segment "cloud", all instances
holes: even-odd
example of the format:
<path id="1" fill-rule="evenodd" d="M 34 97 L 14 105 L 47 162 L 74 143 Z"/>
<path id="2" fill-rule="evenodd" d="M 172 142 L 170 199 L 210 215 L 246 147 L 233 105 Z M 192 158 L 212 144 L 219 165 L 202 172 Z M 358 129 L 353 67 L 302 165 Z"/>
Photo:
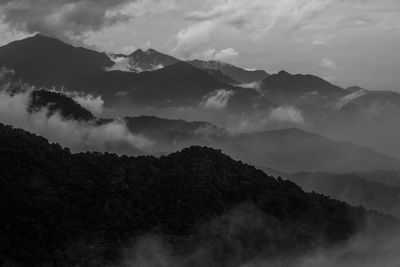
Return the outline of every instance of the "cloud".
<path id="1" fill-rule="evenodd" d="M 245 84 L 240 84 L 239 86 L 243 88 L 253 89 L 260 93 L 262 93 L 262 81 L 257 81 L 253 82 Z M 247 69 L 250 71 L 255 71 L 253 70 Z"/>
<path id="2" fill-rule="evenodd" d="M 74 93 L 72 96 L 73 100 L 96 115 L 98 115 L 102 113 L 104 109 L 104 101 L 101 96 L 94 96 L 90 94 L 78 94 Z"/>
<path id="3" fill-rule="evenodd" d="M 210 49 L 203 52 L 198 53 L 191 55 L 191 58 L 205 60 L 214 60 L 222 62 L 229 63 L 234 62 L 239 56 L 239 52 L 238 52 L 233 48 L 227 48 L 219 51 L 215 49 Z"/>
<path id="4" fill-rule="evenodd" d="M 323 58 L 320 64 L 320 66 L 328 70 L 337 70 L 338 68 L 337 64 L 331 59 L 329 58 Z"/>
<path id="5" fill-rule="evenodd" d="M 362 89 L 347 95 L 338 100 L 338 102 L 333 106 L 338 109 L 339 109 L 357 99 L 363 96 L 368 93 L 366 91 Z"/>
<path id="6" fill-rule="evenodd" d="M 212 21 L 206 21 L 204 22 L 200 22 L 193 25 L 188 28 L 181 31 L 176 36 L 178 44 L 175 50 L 179 51 L 185 57 L 189 57 L 196 51 L 197 51 L 207 44 L 210 39 L 216 35 L 215 30 L 217 24 Z"/>
<path id="7" fill-rule="evenodd" d="M 206 96 L 204 102 L 200 105 L 204 108 L 209 109 L 222 109 L 226 107 L 228 103 L 230 98 L 233 96 L 234 92 L 229 90 L 224 89 L 220 89 Z"/>
<path id="8" fill-rule="evenodd" d="M 148 233 L 132 241 L 133 245 L 122 250 L 121 266 L 161 267 L 174 266 L 231 266 L 254 267 L 281 267 L 286 266 L 309 267 L 374 267 L 378 266 L 387 267 L 397 267 L 400 263 L 398 249 L 400 242 L 400 227 L 390 227 L 378 225 L 374 225 L 376 229 L 368 225 L 365 230 L 357 233 L 352 239 L 334 246 L 323 243 L 324 237 L 320 235 L 321 239 L 313 244 L 312 249 L 306 249 L 300 253 L 297 251 L 290 256 L 282 252 L 282 243 L 288 240 L 292 240 L 288 234 L 288 229 L 299 226 L 290 221 L 282 223 L 274 217 L 265 214 L 253 204 L 245 203 L 235 207 L 231 210 L 204 223 L 199 225 L 200 233 L 200 239 L 194 234 L 190 240 L 185 240 L 186 248 L 183 253 L 181 248 L 177 242 L 171 242 L 168 236 L 158 235 Z M 197 241 L 196 244 L 192 244 L 193 239 Z"/>
<path id="9" fill-rule="evenodd" d="M 242 116 L 231 116 L 227 124 L 228 130 L 233 134 L 241 133 L 246 132 L 253 132 L 284 128 L 293 127 L 309 128 L 311 126 L 306 121 L 303 116 L 302 112 L 295 107 L 291 106 L 280 106 L 268 111 L 255 113 L 250 115 L 246 114 Z"/>
<path id="10" fill-rule="evenodd" d="M 126 127 L 125 122 L 116 120 L 106 124 L 100 125 L 90 122 L 83 122 L 63 119 L 60 115 L 56 113 L 48 118 L 48 112 L 46 108 L 40 110 L 34 113 L 29 113 L 27 108 L 30 103 L 32 88 L 26 88 L 23 92 L 11 94 L 9 92 L 10 84 L 3 84 L 0 93 L 0 122 L 15 126 L 45 137 L 52 142 L 56 142 L 71 149 L 72 151 L 77 152 L 90 150 L 102 152 L 106 151 L 118 153 L 136 154 L 140 150 L 145 149 L 152 145 L 152 141 L 142 136 L 132 134 Z M 89 98 L 84 101 L 89 102 L 93 100 Z"/>
<path id="11" fill-rule="evenodd" d="M 115 0 L 111 1 L 107 0 L 4 0 L 0 2 L 0 16 L 5 24 L 6 24 L 12 29 L 28 33 L 34 33 L 38 32 L 65 40 L 79 40 L 85 37 L 86 33 L 98 31 L 108 26 L 127 21 L 132 18 L 151 12 L 161 12 L 171 7 L 176 1 L 168 0 Z"/>
<path id="12" fill-rule="evenodd" d="M 271 112 L 270 115 L 270 119 L 273 121 L 283 122 L 287 122 L 302 125 L 306 122 L 305 121 L 301 112 L 301 111 L 294 107 L 290 106 L 280 106 L 282 107 L 278 107 Z"/>
<path id="13" fill-rule="evenodd" d="M 125 45 L 127 46 L 123 46 L 120 50 L 121 53 L 129 55 L 133 53 L 137 48 L 133 46 L 129 45 Z"/>
<path id="14" fill-rule="evenodd" d="M 381 1 L 363 0 L 346 1 L 326 0 L 255 0 L 249 1 L 231 0 L 223 1 L 209 1 L 196 10 L 186 13 L 186 19 L 190 24 L 176 34 L 176 51 L 183 56 L 189 56 L 214 47 L 227 46 L 232 43 L 244 53 L 249 51 L 267 54 L 270 62 L 275 61 L 275 65 L 280 64 L 285 60 L 298 61 L 302 68 L 307 63 L 307 59 L 317 56 L 312 48 L 318 47 L 323 50 L 325 47 L 334 48 L 339 44 L 348 46 L 350 41 L 360 46 L 358 36 L 365 38 L 370 35 L 363 33 L 379 34 L 378 39 L 382 38 L 382 30 L 388 29 L 393 30 L 399 28 L 400 18 L 400 6 L 398 1 L 394 0 Z M 303 58 L 292 51 L 299 47 L 299 42 L 307 51 L 308 55 Z M 365 49 L 374 40 L 364 41 L 361 47 Z M 280 53 L 279 58 L 274 58 L 273 53 Z M 287 51 L 284 57 L 280 56 L 282 51 Z M 384 39 L 390 39 L 389 35 Z"/>
<path id="15" fill-rule="evenodd" d="M 184 53 L 191 53 L 206 44 L 213 38 L 222 38 L 228 35 L 239 34 L 251 39 L 257 39 L 276 28 L 284 26 L 284 28 L 291 29 L 298 28 L 306 21 L 311 19 L 320 11 L 326 8 L 330 2 L 329 0 L 283 0 L 279 1 L 271 0 L 256 0 L 250 1 L 230 0 L 224 1 L 208 1 L 209 5 L 204 9 L 195 11 L 188 14 L 186 18 L 194 23 L 177 34 L 177 45 L 176 49 Z"/>
<path id="16" fill-rule="evenodd" d="M 219 52 L 218 51 L 215 55 L 215 60 L 224 62 L 228 62 L 233 60 L 239 57 L 239 54 L 235 49 L 231 48 L 226 48 L 228 49 L 224 49 Z"/>
<path id="17" fill-rule="evenodd" d="M 316 39 L 312 41 L 311 44 L 313 46 L 327 46 L 329 45 L 326 41 L 318 39 Z"/>
<path id="18" fill-rule="evenodd" d="M 104 100 L 103 100 L 101 95 L 97 96 L 95 96 L 89 93 L 85 93 L 73 91 L 69 91 L 52 89 L 53 90 L 48 90 L 57 93 L 61 93 L 72 99 L 80 105 L 91 112 L 95 115 L 100 115 L 104 110 Z M 1 81 L 1 77 L 0 75 L 0 79 Z"/>

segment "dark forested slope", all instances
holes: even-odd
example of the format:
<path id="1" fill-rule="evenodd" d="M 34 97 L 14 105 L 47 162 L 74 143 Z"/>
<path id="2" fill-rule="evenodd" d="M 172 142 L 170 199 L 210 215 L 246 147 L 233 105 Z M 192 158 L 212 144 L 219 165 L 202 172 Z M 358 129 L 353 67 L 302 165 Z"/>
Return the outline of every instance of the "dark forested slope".
<path id="1" fill-rule="evenodd" d="M 48 109 L 48 116 L 54 115 L 55 113 L 59 113 L 63 118 L 73 120 L 83 121 L 87 121 L 94 120 L 95 116 L 89 111 L 80 105 L 69 97 L 61 93 L 55 92 L 50 91 L 42 89 L 43 90 L 34 90 L 31 94 L 31 98 L 28 109 L 31 112 L 41 111 L 44 107 Z"/>
<path id="2" fill-rule="evenodd" d="M 364 217 L 365 211 L 314 193 L 306 193 L 293 183 L 270 177 L 253 167 L 236 161 L 216 150 L 208 148 L 194 147 L 159 158 L 147 156 L 137 157 L 118 156 L 113 154 L 87 153 L 73 154 L 56 144 L 49 144 L 47 140 L 24 131 L 0 124 L 0 186 L 1 190 L 0 213 L 0 265 L 13 263 L 23 266 L 102 266 L 119 258 L 121 249 L 130 241 L 147 233 L 154 233 L 167 237 L 181 253 L 191 253 L 200 243 L 207 256 L 203 260 L 212 259 L 215 266 L 234 266 L 233 261 L 240 265 L 256 256 L 270 259 L 279 255 L 295 255 L 322 243 L 328 245 L 344 241 L 357 231 Z M 240 217 L 239 221 L 249 222 L 235 228 L 234 234 L 228 231 L 222 223 L 227 213 Z M 238 207 L 246 212 L 232 213 Z M 237 247 L 247 248 L 238 252 Z M 211 264 L 203 262 L 200 266 Z"/>

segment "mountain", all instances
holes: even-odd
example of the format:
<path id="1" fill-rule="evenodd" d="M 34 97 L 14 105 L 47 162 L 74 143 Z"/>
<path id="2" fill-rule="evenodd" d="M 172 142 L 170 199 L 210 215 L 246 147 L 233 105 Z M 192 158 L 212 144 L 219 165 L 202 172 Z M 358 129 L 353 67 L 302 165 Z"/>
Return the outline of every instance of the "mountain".
<path id="1" fill-rule="evenodd" d="M 95 120 L 95 116 L 91 112 L 84 108 L 72 99 L 61 93 L 53 92 L 41 89 L 43 90 L 36 90 L 32 91 L 31 96 L 31 100 L 28 107 L 29 112 L 33 113 L 42 110 L 43 108 L 47 108 L 47 115 L 50 116 L 54 115 L 55 113 L 59 113 L 63 118 L 69 120 L 86 121 L 90 121 Z"/>
<path id="2" fill-rule="evenodd" d="M 348 142 L 337 142 L 316 134 L 309 133 L 298 129 L 292 129 L 264 132 L 256 132 L 244 134 L 230 134 L 227 130 L 206 122 L 188 122 L 181 120 L 170 120 L 153 117 L 145 116 L 137 118 L 129 118 L 125 120 L 128 130 L 134 135 L 150 139 L 151 144 L 142 149 L 147 153 L 159 153 L 172 152 L 191 145 L 205 145 L 221 149 L 226 153 L 237 158 L 258 166 L 263 166 L 286 172 L 313 171 L 336 172 L 344 173 L 349 172 L 364 172 L 376 170 L 398 169 L 399 161 L 369 149 L 358 146 Z M 175 75 L 178 83 L 180 78 L 177 73 L 189 72 L 182 78 L 189 77 L 195 81 L 199 75 L 201 81 L 208 79 L 213 85 L 216 81 L 201 71 L 185 63 L 180 62 L 160 70 L 152 72 L 145 72 L 135 75 L 156 77 L 158 75 L 157 79 L 146 78 L 143 82 L 143 89 L 120 97 L 129 103 L 148 104 L 155 100 L 155 105 L 173 97 L 183 103 L 187 99 L 195 96 L 190 104 L 199 105 L 204 99 L 203 95 L 207 95 L 208 91 L 203 91 L 208 85 L 199 88 L 200 94 L 196 96 L 188 90 L 187 98 L 179 99 L 181 95 L 178 91 L 176 95 L 167 95 L 175 92 L 170 90 L 161 95 L 162 91 L 156 84 L 149 84 L 151 80 L 163 82 Z M 47 106 L 51 115 L 58 111 L 64 118 L 87 121 L 95 121 L 102 126 L 114 121 L 95 119 L 91 113 L 67 97 L 56 93 L 42 91 L 34 92 L 34 107 L 25 107 L 33 111 Z M 233 87 L 232 91 L 216 91 L 220 94 L 231 94 L 225 111 L 235 115 L 234 110 L 246 110 L 251 103 L 256 103 L 258 95 L 254 90 L 248 89 L 237 90 Z M 174 67 L 182 68 L 180 72 L 169 69 Z M 269 102 L 261 105 L 269 108 Z M 141 97 L 140 92 L 148 93 Z M 208 98 L 220 97 L 212 95 Z M 96 130 L 105 131 L 101 128 Z M 188 75 L 193 72 L 193 76 Z"/>
<path id="3" fill-rule="evenodd" d="M 79 47 L 74 47 L 55 39 L 38 34 L 32 37 L 13 42 L 0 48 L 0 66 L 6 67 L 15 71 L 16 75 L 28 83 L 35 85 L 57 86 L 61 87 L 73 81 L 89 78 L 105 69 L 104 68 L 112 66 L 113 63 L 106 54 Z"/>
<path id="4" fill-rule="evenodd" d="M 178 62 L 174 64 L 155 71 L 147 72 L 143 72 L 138 74 L 126 72 L 116 71 L 109 72 L 96 81 L 97 92 L 103 96 L 105 100 L 117 107 L 138 108 L 183 108 L 187 107 L 194 108 L 202 108 L 209 98 L 217 104 L 216 109 L 228 109 L 233 112 L 241 112 L 245 110 L 249 111 L 255 108 L 267 110 L 275 106 L 265 98 L 259 95 L 255 90 L 237 87 L 218 81 L 214 76 L 185 62 Z M 210 106 L 205 108 L 215 108 L 215 104 Z"/>
<path id="5" fill-rule="evenodd" d="M 183 107 L 190 106 L 198 107 L 205 98 L 218 90 L 241 91 L 236 102 L 248 101 L 242 107 L 249 106 L 249 102 L 256 98 L 253 92 L 224 83 L 233 81 L 230 78 L 217 71 L 204 71 L 184 62 L 180 61 L 151 49 L 147 51 L 138 50 L 129 57 L 142 61 L 139 65 L 144 68 L 147 64 L 157 63 L 167 65 L 163 68 L 153 71 L 146 71 L 138 73 L 118 70 L 112 70 L 116 59 L 124 56 L 114 54 L 113 61 L 105 54 L 82 48 L 77 48 L 55 39 L 41 35 L 37 35 L 26 39 L 14 42 L 0 48 L 0 65 L 15 70 L 15 79 L 21 79 L 28 84 L 50 88 L 56 87 L 66 90 L 89 93 L 97 96 L 101 95 L 105 101 L 105 106 L 112 108 L 128 108 L 134 105 L 138 108 L 157 107 Z"/>
<path id="6" fill-rule="evenodd" d="M 373 182 L 353 174 L 339 174 L 317 173 L 299 173 L 287 176 L 284 176 L 302 187 L 302 189 L 308 192 L 314 191 L 351 204 L 352 205 L 357 206 L 361 205 L 366 208 L 374 210 L 400 218 L 400 187 L 390 186 L 380 182 Z"/>
<path id="7" fill-rule="evenodd" d="M 349 92 L 316 76 L 298 74 L 294 75 L 284 71 L 280 71 L 279 73 L 271 75 L 264 79 L 262 83 L 261 88 L 270 100 L 278 104 L 315 104 L 320 106 L 340 97 L 349 94 Z"/>
<path id="8" fill-rule="evenodd" d="M 98 85 L 103 95 L 107 96 L 107 94 L 112 93 L 112 99 L 119 101 L 127 101 L 131 104 L 135 104 L 141 106 L 165 107 L 166 106 L 198 106 L 204 97 L 213 92 L 222 88 L 230 89 L 232 86 L 219 82 L 210 75 L 184 62 L 177 62 L 177 63 L 155 71 L 149 72 L 143 72 L 138 74 L 122 72 L 110 72 L 99 81 Z M 122 91 L 125 94 L 117 94 Z"/>
<path id="9" fill-rule="evenodd" d="M 0 254 L 0 264 L 10 266 L 113 266 L 123 259 L 124 247 L 134 240 L 140 240 L 153 234 L 165 239 L 163 244 L 170 246 L 172 254 L 189 261 L 188 265 L 203 266 L 240 266 L 248 263 L 256 257 L 262 260 L 271 260 L 301 254 L 315 248 L 327 247 L 343 242 L 363 228 L 366 211 L 315 193 L 305 193 L 294 183 L 270 177 L 255 168 L 232 159 L 216 150 L 203 147 L 192 147 L 176 153 L 158 158 L 146 156 L 136 158 L 105 153 L 87 153 L 73 154 L 56 144 L 49 144 L 46 139 L 12 127 L 0 124 L 0 185 L 3 192 L 0 207 Z M 194 258 L 200 250 L 203 256 Z M 153 253 L 148 246 L 146 251 Z"/>
<path id="10" fill-rule="evenodd" d="M 174 64 L 178 62 L 179 60 L 173 57 L 159 52 L 153 49 L 149 49 L 145 51 L 139 49 L 131 54 L 129 57 L 129 64 L 132 68 L 138 72 L 145 71 L 150 71 Z"/>
<path id="11" fill-rule="evenodd" d="M 198 106 L 205 96 L 221 88 L 232 89 L 232 86 L 218 81 L 214 76 L 207 73 L 186 63 L 178 61 L 172 65 L 175 60 L 154 50 L 143 51 L 139 50 L 131 55 L 133 59 L 143 60 L 142 66 L 156 62 L 172 64 L 156 71 L 136 73 L 116 70 L 110 71 L 114 63 L 106 54 L 82 48 L 74 47 L 58 40 L 40 35 L 35 36 L 11 43 L 0 48 L 0 65 L 15 70 L 16 79 L 21 79 L 28 84 L 50 88 L 54 87 L 72 91 L 87 92 L 97 95 L 102 95 L 106 106 L 114 108 L 122 104 L 126 106 L 138 105 L 142 107 L 155 106 L 182 106 L 193 105 Z M 114 55 L 119 58 L 124 55 Z"/>
<path id="12" fill-rule="evenodd" d="M 303 171 L 312 172 L 320 171 L 324 172 L 343 173 L 360 171 L 365 172 L 380 169 L 388 170 L 395 169 L 399 169 L 399 163 L 397 160 L 379 153 L 367 148 L 358 146 L 348 142 L 334 141 L 320 135 L 293 128 L 273 131 L 243 134 L 235 137 L 227 144 L 223 144 L 224 152 L 234 157 L 251 163 L 257 166 L 265 166 L 277 170 L 290 173 Z"/>
<path id="13" fill-rule="evenodd" d="M 250 83 L 262 80 L 266 78 L 269 74 L 262 70 L 246 70 L 235 66 L 230 64 L 217 61 L 210 61 L 194 60 L 186 61 L 190 64 L 198 68 L 203 69 L 219 70 L 224 74 L 230 77 L 239 83 L 244 84 Z"/>
<path id="14" fill-rule="evenodd" d="M 183 120 L 177 120 L 165 119 L 153 116 L 141 116 L 139 117 L 129 117 L 125 118 L 128 129 L 135 134 L 142 134 L 151 138 L 154 139 L 169 141 L 186 141 L 186 140 L 194 137 L 211 138 L 219 138 L 224 137 L 228 134 L 226 130 L 218 127 L 210 123 L 201 121 L 188 122 Z"/>
<path id="15" fill-rule="evenodd" d="M 107 69 L 111 71 L 113 70 L 130 71 L 138 73 L 145 71 L 153 71 L 177 63 L 179 60 L 173 57 L 159 52 L 153 49 L 144 50 L 139 49 L 129 55 L 117 54 L 113 54 L 109 55 L 111 59 L 115 64 L 111 68 Z"/>

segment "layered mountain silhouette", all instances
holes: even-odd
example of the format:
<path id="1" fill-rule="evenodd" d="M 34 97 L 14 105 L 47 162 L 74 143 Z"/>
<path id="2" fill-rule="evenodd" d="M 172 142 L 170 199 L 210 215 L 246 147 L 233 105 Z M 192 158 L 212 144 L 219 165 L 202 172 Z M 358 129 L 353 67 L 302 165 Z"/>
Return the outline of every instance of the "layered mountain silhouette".
<path id="1" fill-rule="evenodd" d="M 133 104 L 145 106 L 182 106 L 191 105 L 198 106 L 205 96 L 218 89 L 231 89 L 248 92 L 239 87 L 235 88 L 230 84 L 236 83 L 236 79 L 222 70 L 212 68 L 208 69 L 200 69 L 174 58 L 151 49 L 146 51 L 138 50 L 129 56 L 121 55 L 108 55 L 87 49 L 74 47 L 58 40 L 41 35 L 36 35 L 29 38 L 11 43 L 0 48 L 0 65 L 15 71 L 17 76 L 31 85 L 62 88 L 69 90 L 89 92 L 103 95 L 106 101 L 106 105 L 115 106 L 122 103 Z M 127 68 L 133 70 L 137 67 L 138 71 L 123 71 L 121 64 L 127 64 Z"/>
<path id="2" fill-rule="evenodd" d="M 351 207 L 343 202 L 336 201 L 315 193 L 305 193 L 292 182 L 275 179 L 248 165 L 236 161 L 216 150 L 208 148 L 194 147 L 163 157 L 119 157 L 113 154 L 89 153 L 74 154 L 56 144 L 49 144 L 46 139 L 0 123 L 0 184 L 4 192 L 0 209 L 0 217 L 2 222 L 0 246 L 1 256 L 0 263 L 22 266 L 87 266 L 95 262 L 102 266 L 115 264 L 122 256 L 122 250 L 126 243 L 145 234 L 157 234 L 166 238 L 164 242 L 171 242 L 175 254 L 183 258 L 201 249 L 206 256 L 194 259 L 194 264 L 224 266 L 235 263 L 244 264 L 258 256 L 266 260 L 302 254 L 317 247 L 335 245 L 348 239 L 362 229 L 366 213 L 364 209 Z M 229 233 L 223 230 L 230 225 L 236 230 Z M 242 247 L 249 248 L 245 250 L 236 249 Z"/>
<path id="3" fill-rule="evenodd" d="M 198 110 L 197 120 L 209 121 L 229 128 L 228 122 L 253 117 L 263 119 L 280 107 L 288 108 L 295 111 L 302 122 L 302 127 L 309 126 L 317 133 L 341 140 L 350 140 L 366 146 L 371 146 L 375 149 L 394 156 L 400 155 L 400 147 L 392 148 L 400 128 L 396 119 L 400 112 L 400 94 L 393 92 L 371 91 L 356 87 L 344 89 L 316 76 L 311 75 L 293 74 L 283 71 L 270 75 L 263 71 L 252 71 L 241 69 L 232 65 L 213 61 L 204 61 L 196 60 L 185 62 L 170 56 L 151 49 L 146 51 L 138 50 L 130 55 L 109 55 L 83 48 L 74 47 L 58 40 L 41 35 L 37 35 L 26 39 L 14 42 L 0 48 L 0 66 L 14 70 L 16 78 L 36 87 L 54 88 L 101 96 L 106 108 L 113 110 L 124 110 L 124 114 L 118 116 L 126 116 L 130 114 L 146 114 L 146 110 L 156 110 L 153 114 L 163 114 L 162 110 L 173 110 L 175 115 L 180 110 Z M 293 127 L 299 126 L 291 113 L 275 115 L 278 126 Z M 129 69 L 133 61 L 139 67 L 139 72 Z M 208 115 L 214 111 L 220 114 L 217 120 Z M 381 136 L 382 132 L 388 133 L 395 131 L 391 136 Z M 377 131 L 390 128 L 391 131 Z M 365 132 L 373 137 L 366 137 Z M 261 128 L 268 131 L 272 128 Z M 375 139 L 372 144 L 369 139 Z"/>
<path id="4" fill-rule="evenodd" d="M 214 147 L 222 150 L 233 157 L 258 166 L 268 167 L 277 170 L 290 173 L 304 171 L 313 172 L 317 171 L 341 173 L 354 172 L 367 172 L 377 170 L 399 170 L 399 161 L 395 159 L 379 153 L 367 148 L 355 145 L 349 142 L 338 142 L 319 135 L 296 128 L 270 131 L 234 134 L 223 128 L 207 122 L 201 121 L 190 122 L 183 120 L 166 119 L 153 116 L 141 116 L 139 117 L 128 117 L 124 118 L 127 127 L 132 134 L 146 137 L 155 142 L 153 146 L 147 148 L 147 153 L 169 153 L 193 145 L 204 145 Z M 91 113 L 68 97 L 58 93 L 41 90 L 32 92 L 32 101 L 29 109 L 33 112 L 46 107 L 50 116 L 56 112 L 68 120 L 95 121 L 100 124 L 112 123 L 114 119 L 107 119 L 95 118 Z"/>
<path id="5" fill-rule="evenodd" d="M 284 266 L 299 266 L 298 258 L 308 252 L 334 247 L 349 240 L 367 226 L 376 225 L 384 232 L 386 225 L 398 223 L 394 218 L 350 206 L 340 200 L 400 217 L 399 200 L 400 188 L 399 161 L 369 148 L 311 132 L 351 131 L 362 123 L 384 132 L 387 117 L 397 125 L 400 103 L 399 93 L 370 91 L 357 87 L 344 89 L 316 76 L 281 72 L 271 75 L 264 71 L 254 71 L 215 61 L 182 61 L 152 49 L 136 51 L 130 55 L 100 53 L 89 49 L 76 47 L 41 34 L 0 47 L 0 98 L 2 111 L 18 106 L 19 118 L 23 118 L 21 125 L 47 136 L 40 136 L 0 123 L 0 187 L 2 192 L 0 204 L 0 266 L 120 266 L 129 247 L 145 244 L 144 254 L 170 260 L 170 266 L 251 266 L 255 259 L 268 263 L 283 259 Z M 120 114 L 110 118 L 97 117 L 70 97 L 71 91 L 87 96 L 100 96 L 107 112 Z M 80 139 L 69 142 L 73 151 L 85 151 L 99 146 L 105 153 L 94 152 L 74 153 L 58 144 L 50 144 L 46 137 L 55 140 L 58 125 L 63 125 L 62 131 L 72 127 L 73 137 L 61 132 L 61 138 Z M 197 121 L 131 115 L 148 114 L 155 110 L 170 118 L 169 110 L 178 118 L 196 114 Z M 292 123 L 311 131 L 296 128 L 264 130 L 263 124 L 275 119 L 278 125 Z M 228 125 L 251 126 L 252 121 L 263 126 L 243 132 L 228 129 Z M 57 120 L 55 126 L 43 129 L 51 120 Z M 369 138 L 370 132 L 360 127 L 363 135 Z M 266 173 L 293 180 L 275 179 Z M 397 128 L 390 125 L 395 137 Z M 265 172 L 248 165 L 260 166 Z M 220 125 L 214 117 L 225 123 Z M 203 120 L 203 113 L 209 116 Z"/>
<path id="6" fill-rule="evenodd" d="M 286 104 L 299 105 L 330 106 L 339 108 L 346 111 L 370 105 L 374 100 L 385 101 L 398 105 L 398 95 L 380 92 L 361 93 L 354 86 L 352 90 L 345 90 L 318 77 L 310 75 L 290 74 L 284 71 L 271 75 L 263 71 L 251 71 L 242 69 L 232 65 L 215 61 L 207 61 L 195 60 L 185 62 L 152 49 L 144 51 L 139 49 L 130 55 L 113 54 L 109 55 L 87 49 L 72 46 L 55 39 L 38 34 L 32 37 L 11 43 L 0 48 L 0 65 L 15 71 L 17 77 L 30 84 L 40 86 L 63 88 L 69 90 L 89 92 L 104 96 L 107 105 L 115 107 L 122 104 L 148 106 L 198 106 L 205 97 L 218 89 L 234 90 L 245 96 L 237 99 L 251 98 L 252 101 L 270 102 L 279 105 Z M 261 93 L 253 90 L 232 86 L 234 84 L 252 83 L 259 81 Z M 249 103 L 245 101 L 242 105 L 248 107 L 261 106 L 261 103 Z"/>
<path id="7" fill-rule="evenodd" d="M 305 173 L 303 172 L 284 176 L 302 187 L 304 190 L 309 192 L 314 191 L 346 202 L 356 206 L 362 205 L 365 208 L 374 210 L 400 218 L 400 187 L 388 185 L 380 181 L 371 181 L 355 174 L 340 174 L 318 173 Z M 385 180 L 385 175 L 381 174 L 379 180 Z"/>
<path id="8" fill-rule="evenodd" d="M 265 166 L 280 171 L 292 173 L 302 171 L 319 171 L 339 173 L 344 173 L 358 170 L 363 171 L 373 171 L 379 169 L 390 170 L 399 168 L 399 162 L 395 159 L 376 152 L 370 149 L 345 142 L 334 141 L 320 135 L 299 129 L 294 128 L 263 132 L 259 132 L 239 135 L 234 138 L 234 141 L 227 146 L 225 152 L 238 159 L 244 160 L 258 166 Z"/>

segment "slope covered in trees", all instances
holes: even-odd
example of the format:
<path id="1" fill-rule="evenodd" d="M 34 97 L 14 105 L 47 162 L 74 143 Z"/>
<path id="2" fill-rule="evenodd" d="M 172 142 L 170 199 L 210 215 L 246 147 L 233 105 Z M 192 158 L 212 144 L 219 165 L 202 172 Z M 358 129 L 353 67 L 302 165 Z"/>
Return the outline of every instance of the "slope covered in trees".
<path id="1" fill-rule="evenodd" d="M 43 90 L 36 90 L 32 91 L 31 96 L 31 100 L 29 104 L 28 110 L 31 112 L 39 111 L 44 108 L 48 108 L 48 116 L 53 115 L 58 112 L 63 118 L 72 120 L 85 121 L 90 121 L 95 119 L 95 116 L 91 112 L 84 108 L 72 99 L 61 93 L 53 92 L 47 90 L 41 89 Z"/>
<path id="2" fill-rule="evenodd" d="M 365 211 L 317 194 L 304 192 L 292 182 L 274 179 L 253 167 L 236 161 L 216 150 L 202 147 L 194 147 L 160 158 L 145 156 L 136 158 L 111 154 L 89 153 L 73 154 L 56 144 L 49 144 L 47 140 L 11 126 L 0 125 L 0 186 L 2 190 L 0 212 L 0 254 L 1 264 L 6 262 L 29 266 L 43 266 L 50 263 L 59 266 L 102 266 L 119 258 L 120 248 L 135 238 L 147 233 L 154 233 L 168 237 L 181 253 L 187 253 L 200 244 L 207 244 L 210 256 L 217 264 L 227 264 L 233 257 L 239 262 L 243 262 L 259 254 L 266 258 L 272 258 L 278 255 L 291 255 L 303 252 L 322 242 L 326 245 L 333 244 L 346 240 L 358 230 L 364 218 Z M 223 226 L 214 221 L 239 206 L 246 211 L 239 216 L 247 218 L 249 213 L 260 218 L 263 223 L 254 225 L 246 224 L 227 239 Z M 238 244 L 249 249 L 238 254 L 234 247 Z"/>

